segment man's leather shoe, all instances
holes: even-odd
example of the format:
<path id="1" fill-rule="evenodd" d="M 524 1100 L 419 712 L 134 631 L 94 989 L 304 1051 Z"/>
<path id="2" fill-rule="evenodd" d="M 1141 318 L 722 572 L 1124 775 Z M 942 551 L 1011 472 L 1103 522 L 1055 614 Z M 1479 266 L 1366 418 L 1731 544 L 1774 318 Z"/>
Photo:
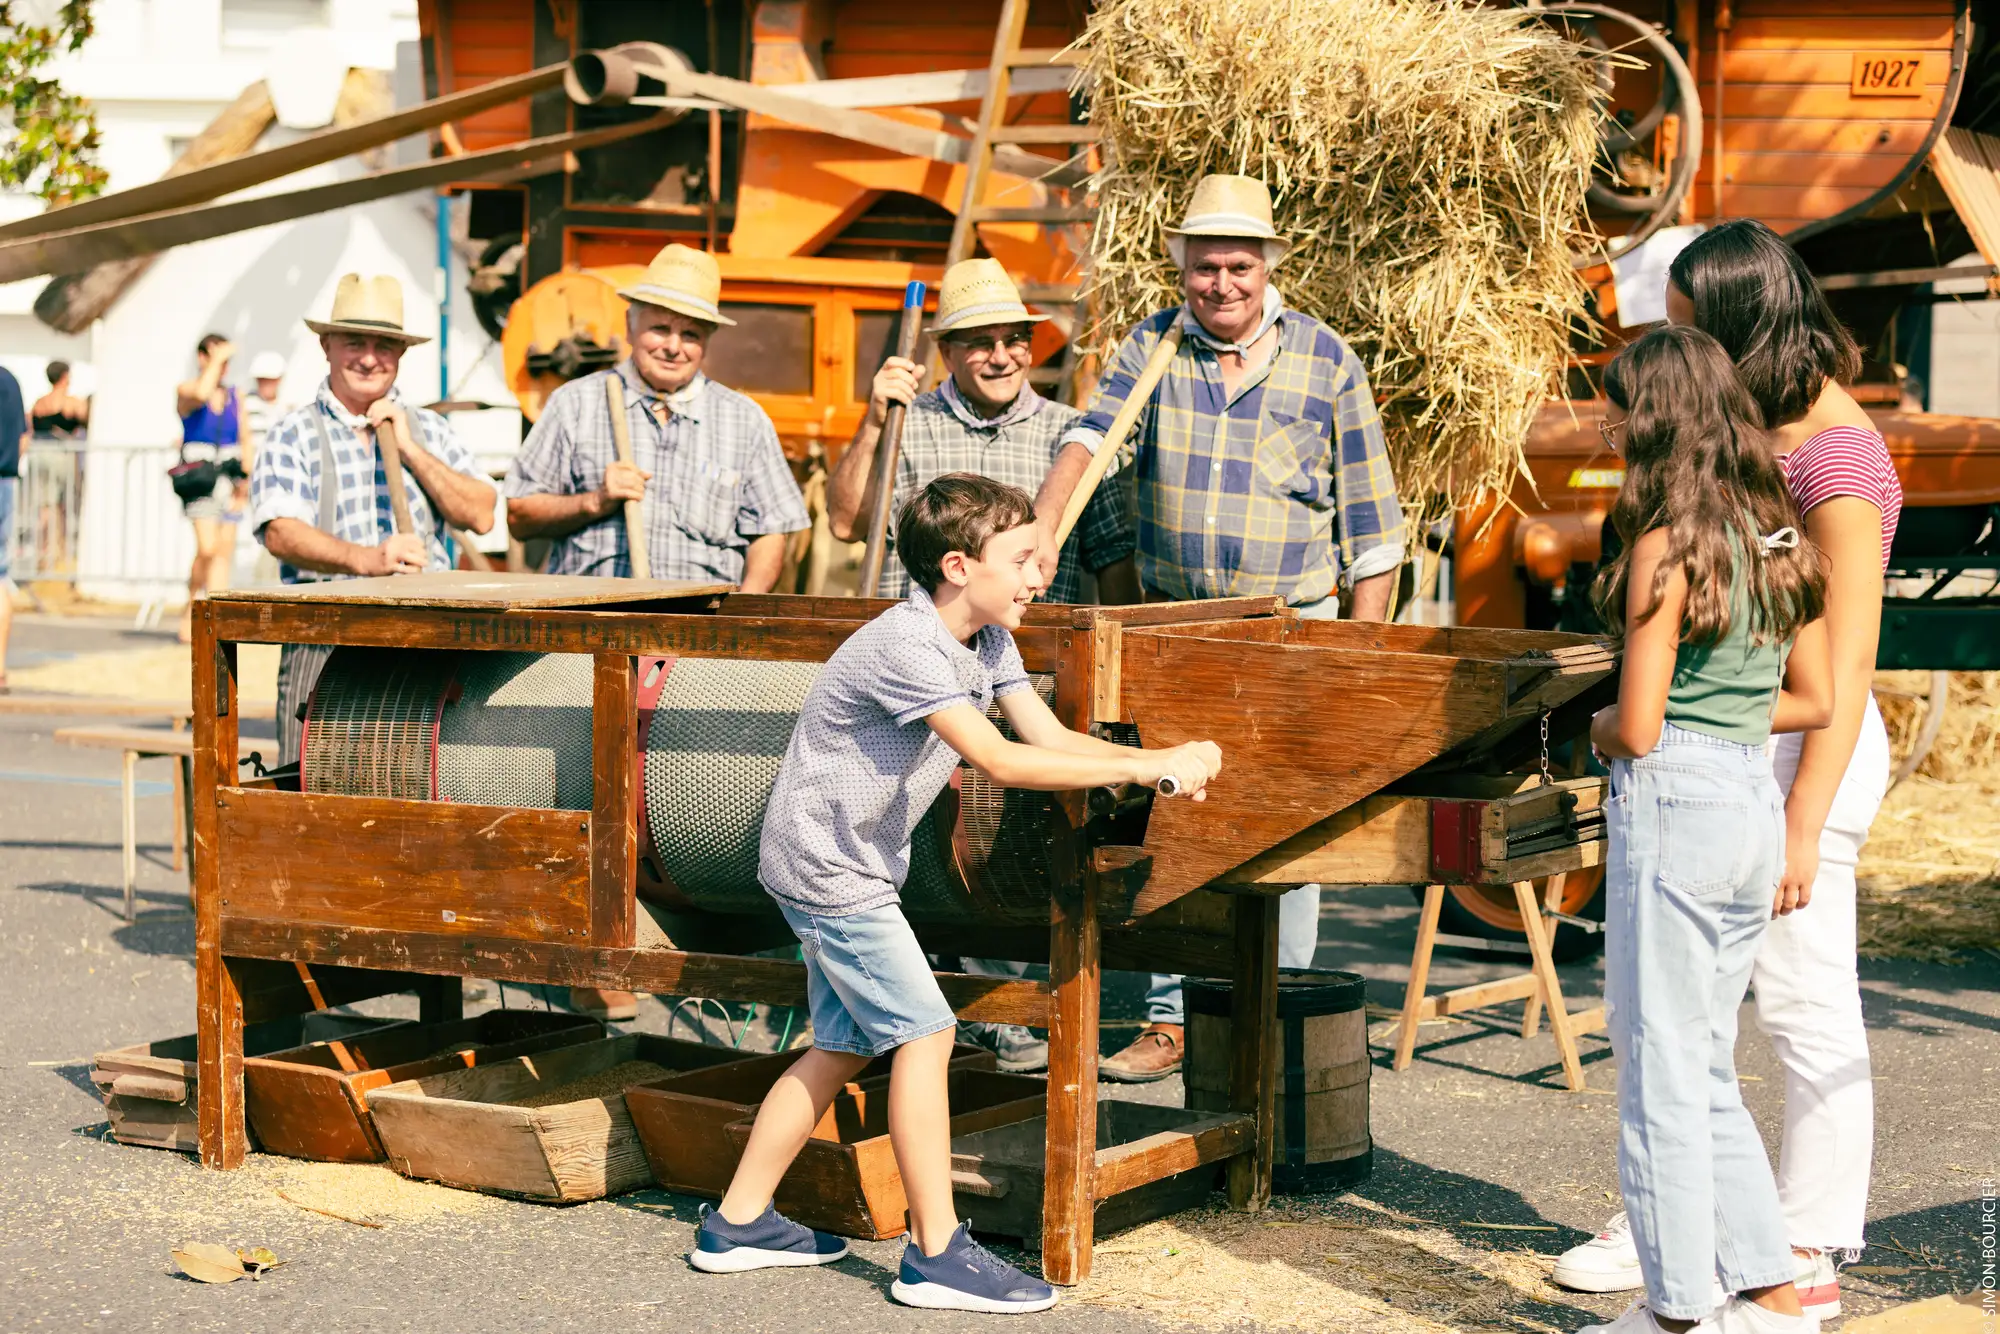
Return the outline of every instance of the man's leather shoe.
<path id="1" fill-rule="evenodd" d="M 1185 1047 L 1185 1027 L 1177 1024 L 1154 1023 L 1146 1026 L 1132 1043 L 1114 1056 L 1099 1063 L 1099 1073 L 1102 1078 L 1117 1082 L 1132 1083 L 1153 1082 L 1175 1074 L 1181 1069 Z"/>

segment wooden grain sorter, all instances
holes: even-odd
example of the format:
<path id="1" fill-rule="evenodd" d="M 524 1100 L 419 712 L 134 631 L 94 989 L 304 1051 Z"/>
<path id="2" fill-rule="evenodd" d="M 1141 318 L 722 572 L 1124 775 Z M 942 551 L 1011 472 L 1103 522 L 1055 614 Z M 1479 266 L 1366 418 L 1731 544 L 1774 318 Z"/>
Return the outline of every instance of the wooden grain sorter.
<path id="1" fill-rule="evenodd" d="M 263 960 L 801 1005 L 803 965 L 753 954 L 787 935 L 755 875 L 756 836 L 786 740 L 819 665 L 888 601 L 767 595 L 636 580 L 446 573 L 218 594 L 195 609 L 197 960 L 202 1155 L 211 1167 L 235 1167 L 246 1149 L 242 1080 L 243 969 Z M 1427 777 L 1506 772 L 1528 758 L 1540 719 L 1559 740 L 1577 731 L 1614 667 L 1610 652 L 1580 636 L 1300 621 L 1273 597 L 1126 607 L 1030 606 L 1014 636 L 1028 671 L 1065 725 L 1151 746 L 1211 738 L 1227 765 L 1204 802 L 1002 789 L 963 768 L 919 825 L 902 905 L 927 950 L 1047 962 L 1048 982 L 940 973 L 940 987 L 960 1018 L 1044 1026 L 1051 1036 L 1040 1229 L 1044 1273 L 1064 1284 L 1088 1275 L 1097 1203 L 1152 1181 L 1224 1163 L 1232 1205 L 1257 1210 L 1269 1199 L 1275 1128 L 1277 896 L 1298 883 L 1429 882 Z M 1099 1143 L 1096 1080 L 1099 976 L 1106 965 L 1231 979 L 1228 1098 L 1213 1124 L 1171 1132 L 1143 1154 Z M 241 784 L 235 775 L 237 643 L 323 644 L 334 649 L 312 698 L 298 792 Z M 369 1098 L 386 1147 L 385 1090 Z M 1421 872 L 1404 831 L 1425 828 Z M 1369 805 L 1396 788 L 1388 814 Z M 1509 873 L 1482 863 L 1467 876 Z"/>

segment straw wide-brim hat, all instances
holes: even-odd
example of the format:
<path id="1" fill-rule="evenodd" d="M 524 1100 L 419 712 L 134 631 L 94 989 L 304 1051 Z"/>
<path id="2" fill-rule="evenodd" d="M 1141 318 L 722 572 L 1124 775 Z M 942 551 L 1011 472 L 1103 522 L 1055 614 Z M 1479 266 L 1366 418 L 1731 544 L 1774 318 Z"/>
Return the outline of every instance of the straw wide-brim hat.
<path id="1" fill-rule="evenodd" d="M 407 347 L 431 341 L 428 337 L 407 332 L 403 326 L 403 299 L 400 284 L 393 276 L 382 275 L 365 277 L 357 273 L 341 275 L 336 285 L 330 317 L 327 321 L 305 320 L 307 327 L 317 334 L 347 333 L 395 338 Z"/>
<path id="2" fill-rule="evenodd" d="M 1195 187 L 1180 227 L 1165 229 L 1167 247 L 1175 265 L 1184 267 L 1185 239 L 1191 237 L 1220 237 L 1254 239 L 1275 244 L 1274 260 L 1290 249 L 1290 242 L 1276 232 L 1273 223 L 1270 193 L 1264 182 L 1252 177 L 1218 174 L 1201 177 Z"/>
<path id="3" fill-rule="evenodd" d="M 719 307 L 721 280 L 719 266 L 711 253 L 676 243 L 663 248 L 650 263 L 644 276 L 632 286 L 618 290 L 618 295 L 628 301 L 652 305 L 717 325 L 735 325 L 735 321 L 721 314 Z"/>
<path id="4" fill-rule="evenodd" d="M 1000 262 L 990 257 L 963 260 L 946 271 L 941 285 L 937 315 L 929 331 L 933 335 L 986 326 L 1041 322 L 1051 317 L 1030 312 L 1024 304 L 1017 287 Z"/>

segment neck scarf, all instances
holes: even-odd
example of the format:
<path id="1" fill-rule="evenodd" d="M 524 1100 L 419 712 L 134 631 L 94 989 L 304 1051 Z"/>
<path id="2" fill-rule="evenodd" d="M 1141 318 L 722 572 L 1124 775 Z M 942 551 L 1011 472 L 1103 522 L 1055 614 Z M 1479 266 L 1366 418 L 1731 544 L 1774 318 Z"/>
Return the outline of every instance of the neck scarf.
<path id="1" fill-rule="evenodd" d="M 1024 384 L 1013 403 L 995 417 L 981 417 L 965 400 L 957 386 L 954 378 L 948 374 L 943 378 L 940 388 L 941 398 L 953 415 L 965 425 L 976 430 L 995 430 L 1022 422 L 1038 413 L 1046 402 L 1031 386 Z"/>
<path id="2" fill-rule="evenodd" d="M 1185 333 L 1205 345 L 1218 354 L 1229 352 L 1242 356 L 1276 323 L 1283 310 L 1283 300 L 1276 286 L 1267 285 L 1264 296 L 1262 317 L 1255 331 L 1242 342 L 1229 342 L 1218 337 L 1205 328 L 1188 305 L 1183 306 L 1183 325 Z"/>

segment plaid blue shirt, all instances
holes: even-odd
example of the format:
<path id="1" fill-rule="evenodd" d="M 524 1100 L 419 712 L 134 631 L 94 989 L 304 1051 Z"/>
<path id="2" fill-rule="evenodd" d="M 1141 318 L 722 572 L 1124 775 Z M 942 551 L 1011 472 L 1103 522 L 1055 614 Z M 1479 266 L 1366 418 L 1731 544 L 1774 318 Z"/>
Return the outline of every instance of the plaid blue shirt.
<path id="1" fill-rule="evenodd" d="M 324 423 L 333 452 L 338 485 L 332 536 L 361 546 L 378 547 L 396 533 L 383 462 L 364 417 L 348 413 L 333 396 L 324 378 L 312 403 L 283 416 L 257 444 L 250 487 L 250 524 L 261 542 L 266 525 L 276 518 L 291 518 L 319 528 L 323 452 L 312 420 L 317 414 Z M 403 407 L 416 442 L 451 470 L 484 481 L 485 477 L 442 414 L 407 403 L 394 387 L 388 396 Z M 427 570 L 451 569 L 440 524 L 423 489 L 406 467 L 402 477 L 413 523 L 427 545 Z M 345 578 L 354 576 L 302 570 L 281 562 L 280 577 L 287 584 Z"/>
<path id="2" fill-rule="evenodd" d="M 740 584 L 750 542 L 763 534 L 797 532 L 810 526 L 805 503 L 767 413 L 750 398 L 700 376 L 681 392 L 664 396 L 645 383 L 627 359 L 612 370 L 594 373 L 556 389 L 524 443 L 504 488 L 508 497 L 585 494 L 599 490 L 616 455 L 605 382 L 614 373 L 624 381 L 627 420 L 636 467 L 652 474 L 642 506 L 652 578 L 673 581 Z M 629 577 L 631 565 L 622 509 L 557 540 L 546 568 L 549 573 Z"/>
<path id="3" fill-rule="evenodd" d="M 1288 307 L 1278 316 L 1279 346 L 1227 397 L 1216 354 L 1201 338 L 1186 336 L 1113 466 L 1137 465 L 1139 573 L 1147 588 L 1180 599 L 1282 594 L 1295 606 L 1319 601 L 1345 583 L 1396 568 L 1402 558 L 1404 525 L 1375 403 L 1361 361 L 1329 327 Z M 1184 306 L 1153 315 L 1129 334 L 1095 390 L 1087 413 L 1065 437 L 1096 449 L 1164 332 L 1175 320 L 1195 321 Z"/>
<path id="4" fill-rule="evenodd" d="M 1073 407 L 1037 398 L 1033 389 L 1024 387 L 1016 407 L 992 420 L 982 420 L 948 397 L 945 385 L 920 395 L 907 410 L 892 501 L 892 517 L 923 486 L 946 472 L 970 472 L 1015 486 L 1033 496 L 1047 475 L 1067 429 L 1081 417 Z M 1094 571 L 1131 556 L 1135 546 L 1129 478 L 1106 478 L 1084 508 L 1077 526 L 1060 553 L 1058 571 L 1041 598 L 1049 603 L 1073 603 L 1078 600 L 1082 570 Z M 900 598 L 910 593 L 909 575 L 894 551 L 893 533 L 877 592 L 878 596 Z"/>

